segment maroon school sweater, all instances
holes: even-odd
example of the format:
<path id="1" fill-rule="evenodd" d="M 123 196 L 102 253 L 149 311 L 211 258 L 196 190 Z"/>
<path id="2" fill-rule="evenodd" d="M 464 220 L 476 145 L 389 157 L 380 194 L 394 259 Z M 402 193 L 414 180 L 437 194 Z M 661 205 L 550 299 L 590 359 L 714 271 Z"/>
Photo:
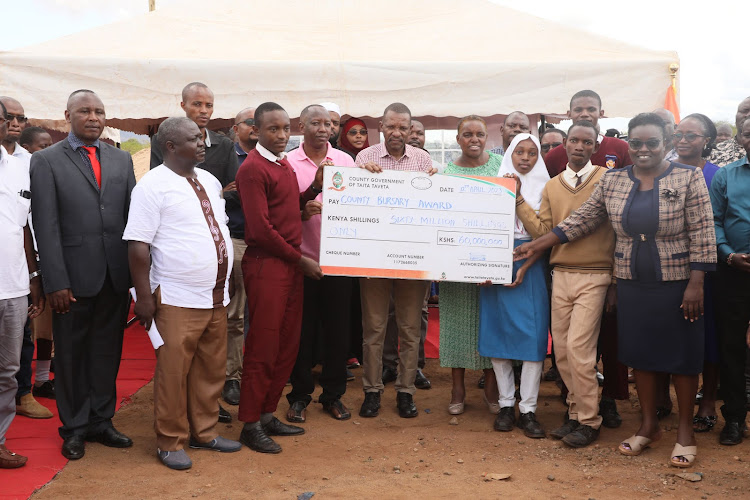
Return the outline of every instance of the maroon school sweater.
<path id="1" fill-rule="evenodd" d="M 616 138 L 608 137 L 604 137 L 599 149 L 591 158 L 592 164 L 604 166 L 609 169 L 616 168 L 622 168 L 632 163 L 627 142 Z M 550 177 L 554 177 L 564 171 L 568 163 L 567 154 L 563 145 L 556 147 L 549 152 L 544 160 L 548 170 Z"/>
<path id="2" fill-rule="evenodd" d="M 247 254 L 259 256 L 273 256 L 295 264 L 301 259 L 302 224 L 300 210 L 308 200 L 314 199 L 315 195 L 310 189 L 300 194 L 295 172 L 285 158 L 273 163 L 264 158 L 254 149 L 248 154 L 246 159 L 240 167 L 236 176 L 236 184 L 245 218 L 245 241 L 248 247 Z"/>

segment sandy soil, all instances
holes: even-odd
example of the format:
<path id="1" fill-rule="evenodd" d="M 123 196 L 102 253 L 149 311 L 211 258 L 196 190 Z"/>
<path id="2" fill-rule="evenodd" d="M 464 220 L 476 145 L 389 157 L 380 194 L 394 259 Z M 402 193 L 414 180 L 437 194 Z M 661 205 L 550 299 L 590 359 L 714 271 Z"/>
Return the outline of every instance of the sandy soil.
<path id="1" fill-rule="evenodd" d="M 150 146 L 139 151 L 132 155 L 134 167 L 134 171 L 137 182 L 149 171 L 150 167 Z"/>
<path id="2" fill-rule="evenodd" d="M 747 442 L 733 448 L 718 445 L 718 432 L 723 424 L 722 419 L 711 433 L 698 435 L 699 454 L 696 465 L 687 471 L 703 473 L 701 482 L 689 482 L 674 475 L 683 472 L 667 465 L 676 434 L 676 416 L 664 419 L 664 439 L 638 457 L 625 457 L 616 452 L 617 443 L 637 430 L 639 415 L 632 385 L 630 401 L 618 402 L 624 421 L 621 429 L 603 429 L 597 444 L 575 451 L 552 439 L 530 440 L 517 429 L 507 434 L 492 431 L 493 416 L 489 414 L 476 383 L 480 373 L 467 373 L 467 409 L 455 425 L 448 424 L 451 418 L 446 409 L 450 393 L 450 371 L 439 367 L 438 360 L 429 360 L 426 371 L 433 383 L 432 390 L 418 391 L 415 399 L 421 414 L 415 419 L 398 418 L 392 384 L 387 385 L 379 418 L 363 419 L 356 414 L 363 399 L 360 380 L 361 370 L 355 370 L 356 377 L 343 399 L 354 415 L 346 422 L 333 421 L 316 403 L 309 406 L 305 435 L 297 438 L 277 438 L 284 450 L 280 455 L 263 455 L 246 449 L 230 455 L 190 449 L 194 464 L 192 470 L 180 472 L 168 470 L 156 458 L 152 421 L 152 384 L 147 385 L 133 397 L 133 402 L 116 414 L 115 425 L 135 440 L 134 448 L 124 450 L 110 449 L 97 444 L 89 444 L 83 460 L 69 463 L 51 483 L 34 495 L 33 499 L 84 498 L 209 498 L 213 499 L 266 498 L 292 499 L 305 492 L 315 492 L 315 498 L 486 498 L 510 496 L 517 498 L 748 498 L 750 494 L 750 455 Z M 561 423 L 564 407 L 555 384 L 543 382 L 537 417 L 548 431 Z M 242 425 L 235 423 L 219 427 L 225 437 L 237 438 Z M 485 480 L 484 474 L 512 474 L 506 481 Z M 284 398 L 277 413 L 281 418 L 288 406 Z M 228 407 L 235 417 L 238 408 Z"/>

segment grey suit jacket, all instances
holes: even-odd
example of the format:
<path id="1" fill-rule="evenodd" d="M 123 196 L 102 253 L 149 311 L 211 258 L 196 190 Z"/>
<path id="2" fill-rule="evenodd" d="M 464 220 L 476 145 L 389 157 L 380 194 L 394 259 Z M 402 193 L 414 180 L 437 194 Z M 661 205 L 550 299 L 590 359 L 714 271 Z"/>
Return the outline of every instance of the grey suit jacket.
<path id="1" fill-rule="evenodd" d="M 32 154 L 31 162 L 32 218 L 37 242 L 45 293 L 71 288 L 74 296 L 93 297 L 100 292 L 108 271 L 115 290 L 126 292 L 130 283 L 127 249 L 127 243 L 122 238 L 127 219 L 131 192 L 135 184 L 132 155 L 100 141 L 100 157 L 102 185 L 99 189 L 89 167 L 84 162 L 77 151 L 73 150 L 66 138 L 50 147 Z"/>

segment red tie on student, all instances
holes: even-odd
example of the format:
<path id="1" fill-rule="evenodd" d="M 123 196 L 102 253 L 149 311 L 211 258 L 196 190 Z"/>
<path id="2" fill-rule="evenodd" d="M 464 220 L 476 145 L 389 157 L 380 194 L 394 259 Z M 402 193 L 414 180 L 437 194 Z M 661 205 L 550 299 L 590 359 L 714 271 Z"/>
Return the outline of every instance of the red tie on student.
<path id="1" fill-rule="evenodd" d="M 82 146 L 88 153 L 88 155 L 98 186 L 101 187 L 101 168 L 100 163 L 96 155 L 96 147 L 92 146 Z"/>

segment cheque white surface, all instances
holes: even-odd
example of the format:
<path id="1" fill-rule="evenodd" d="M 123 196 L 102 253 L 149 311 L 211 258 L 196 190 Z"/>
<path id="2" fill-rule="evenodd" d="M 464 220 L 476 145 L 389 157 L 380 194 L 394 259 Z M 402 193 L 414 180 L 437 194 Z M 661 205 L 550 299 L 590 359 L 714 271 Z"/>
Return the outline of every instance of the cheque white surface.
<path id="1" fill-rule="evenodd" d="M 337 275 L 473 282 L 511 283 L 513 261 L 513 234 L 515 207 L 515 183 L 513 179 L 417 173 L 386 170 L 376 175 L 364 169 L 326 166 L 324 172 L 320 265 L 325 274 Z"/>

